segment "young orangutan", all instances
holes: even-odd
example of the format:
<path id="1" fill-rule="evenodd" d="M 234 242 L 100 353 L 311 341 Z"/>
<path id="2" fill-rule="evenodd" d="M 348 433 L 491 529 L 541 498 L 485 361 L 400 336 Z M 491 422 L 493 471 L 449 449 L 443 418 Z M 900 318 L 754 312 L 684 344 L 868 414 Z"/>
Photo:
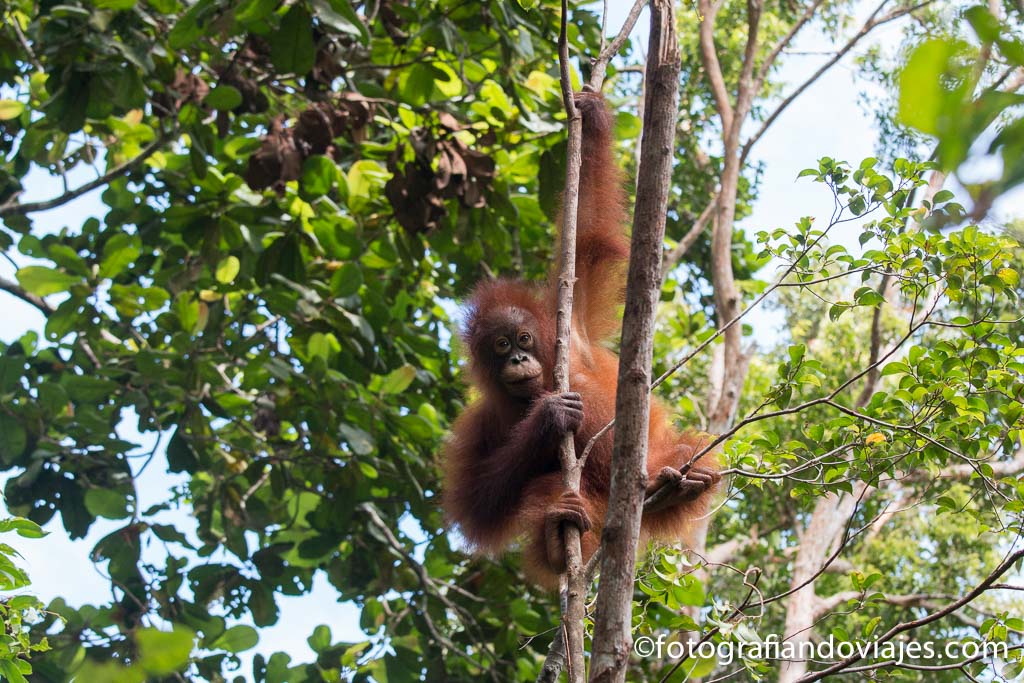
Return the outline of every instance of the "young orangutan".
<path id="1" fill-rule="evenodd" d="M 463 337 L 471 356 L 471 378 L 481 396 L 457 420 L 445 449 L 444 510 L 476 551 L 496 554 L 525 534 L 525 568 L 532 579 L 545 586 L 554 586 L 565 565 L 562 526 L 566 522 L 580 527 L 584 561 L 598 546 L 608 495 L 613 436 L 610 430 L 595 443 L 583 472 L 579 495 L 563 491 L 557 447 L 564 433 L 573 432 L 577 454 L 613 417 L 619 357 L 601 344 L 618 330 L 618 306 L 622 302 L 629 245 L 622 231 L 626 220 L 625 199 L 620 172 L 613 161 L 612 116 L 600 94 L 578 93 L 575 100 L 582 116 L 582 156 L 570 368 L 570 393 L 552 393 L 557 272 L 542 286 L 505 278 L 480 284 L 470 298 Z M 649 491 L 666 483 L 674 488 L 656 509 L 645 511 L 642 524 L 644 538 L 683 540 L 694 519 L 705 514 L 720 478 L 714 456 L 704 457 L 682 476 L 680 469 L 700 446 L 695 437 L 680 433 L 671 426 L 664 408 L 656 401 L 651 405 L 648 461 Z"/>

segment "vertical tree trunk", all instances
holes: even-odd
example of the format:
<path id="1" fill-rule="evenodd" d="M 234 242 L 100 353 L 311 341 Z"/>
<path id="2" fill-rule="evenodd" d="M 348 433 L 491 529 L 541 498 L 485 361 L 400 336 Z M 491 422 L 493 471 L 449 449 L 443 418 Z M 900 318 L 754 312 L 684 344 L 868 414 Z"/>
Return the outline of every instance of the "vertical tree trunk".
<path id="1" fill-rule="evenodd" d="M 650 54 L 646 71 L 642 146 L 628 277 L 616 401 L 616 422 L 607 520 L 602 533 L 601 577 L 597 598 L 590 681 L 608 683 L 624 681 L 632 643 L 630 634 L 636 554 L 645 488 L 654 321 L 660 289 L 662 253 L 673 158 L 678 102 L 680 60 L 673 0 L 651 0 Z"/>
<path id="2" fill-rule="evenodd" d="M 563 203 L 561 252 L 557 301 L 555 359 L 553 371 L 554 391 L 565 392 L 569 390 L 569 359 L 576 251 L 576 235 L 581 159 L 582 122 L 574 103 L 569 70 L 569 56 L 567 34 L 568 0 L 562 0 L 561 28 L 559 38 L 559 59 L 562 95 L 568 118 L 567 171 Z M 582 683 L 585 679 L 583 620 L 585 615 L 586 586 L 584 581 L 579 528 L 571 525 L 565 525 L 565 542 L 566 570 L 563 583 L 561 632 L 565 642 L 566 666 L 570 683 Z M 567 490 L 580 491 L 581 468 L 576 456 L 572 434 L 566 434 L 560 443 L 559 454 L 563 484 Z"/>
<path id="3" fill-rule="evenodd" d="M 807 526 L 800 535 L 800 544 L 795 561 L 791 583 L 791 589 L 805 584 L 786 600 L 785 640 L 794 644 L 796 656 L 793 660 L 783 663 L 780 672 L 779 683 L 793 683 L 807 672 L 807 662 L 799 653 L 802 644 L 811 642 L 814 623 L 817 617 L 816 605 L 818 600 L 812 578 L 820 572 L 827 559 L 840 541 L 863 489 L 861 484 L 853 494 L 831 494 L 819 500 Z"/>

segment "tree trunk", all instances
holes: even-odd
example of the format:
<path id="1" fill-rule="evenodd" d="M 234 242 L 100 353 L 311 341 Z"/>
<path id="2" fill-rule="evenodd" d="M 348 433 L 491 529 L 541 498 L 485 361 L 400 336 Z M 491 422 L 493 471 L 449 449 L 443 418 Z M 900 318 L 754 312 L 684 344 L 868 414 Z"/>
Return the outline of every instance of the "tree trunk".
<path id="1" fill-rule="evenodd" d="M 590 681 L 605 683 L 623 682 L 632 647 L 631 630 L 636 554 L 647 479 L 646 474 L 654 323 L 661 282 L 661 260 L 674 155 L 679 92 L 680 61 L 673 0 L 652 0 L 648 64 L 646 72 L 643 135 L 627 287 L 616 398 L 616 416 L 608 512 L 602 534 L 601 578 L 597 595 Z"/>
<path id="2" fill-rule="evenodd" d="M 816 605 L 818 600 L 815 590 L 814 577 L 821 572 L 826 561 L 841 540 L 849 519 L 855 509 L 864 485 L 860 483 L 853 494 L 831 494 L 818 501 L 807 526 L 800 535 L 800 543 L 795 561 L 790 589 L 802 586 L 786 600 L 785 640 L 794 644 L 796 654 L 793 660 L 783 663 L 780 672 L 779 683 L 794 683 L 807 671 L 806 653 L 801 654 L 800 648 L 803 644 L 811 642 L 814 623 L 817 617 Z"/>

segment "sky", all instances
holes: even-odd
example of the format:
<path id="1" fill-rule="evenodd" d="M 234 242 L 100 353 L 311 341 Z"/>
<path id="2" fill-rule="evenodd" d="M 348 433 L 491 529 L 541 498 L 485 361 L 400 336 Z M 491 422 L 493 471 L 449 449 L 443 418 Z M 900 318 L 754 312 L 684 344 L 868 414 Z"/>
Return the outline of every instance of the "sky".
<path id="1" fill-rule="evenodd" d="M 858 106 L 858 94 L 873 87 L 858 78 L 849 55 L 791 105 L 753 149 L 752 159 L 766 166 L 753 214 L 740 224 L 749 232 L 791 226 L 804 215 L 827 217 L 832 209 L 832 196 L 824 186 L 796 178 L 800 170 L 816 165 L 822 155 L 856 163 L 874 152 L 878 134 L 872 117 Z M 88 558 L 95 543 L 121 523 L 98 519 L 84 540 L 70 541 L 56 518 L 45 527 L 51 534 L 42 540 L 3 539 L 18 548 L 33 582 L 32 590 L 45 601 L 60 595 L 73 605 L 106 603 L 111 599 L 109 583 Z M 261 630 L 260 645 L 241 656 L 248 663 L 254 652 L 288 651 L 294 662 L 312 661 L 314 655 L 305 640 L 318 624 L 329 624 L 336 640 L 362 641 L 366 636 L 358 628 L 358 608 L 349 603 L 338 604 L 336 591 L 319 574 L 312 591 L 302 598 L 277 597 L 282 616 L 276 625 Z M 54 210 L 33 214 L 36 230 L 57 231 L 66 226 L 76 230 L 88 216 L 102 217 L 106 210 L 96 190 Z M 43 315 L 32 307 L 0 291 L 0 341 L 11 342 L 28 330 L 42 331 Z M 184 476 L 167 474 L 162 446 L 156 458 L 137 480 L 141 509 L 166 499 L 168 488 L 185 483 Z M 791 88 L 802 82 L 826 59 L 823 55 L 787 55 L 780 77 Z M 61 193 L 59 181 L 37 170 L 28 176 L 23 202 L 46 199 Z M 813 53 L 832 49 L 828 39 L 811 25 L 795 44 L 794 51 Z M 127 414 L 119 427 L 120 437 L 139 443 L 139 452 L 149 452 L 156 435 L 138 433 L 134 416 Z M 1024 205 L 1024 192 L 1017 191 L 997 204 L 993 213 L 1007 215 L 1016 207 Z M 770 313 L 751 317 L 758 334 L 773 334 L 778 321 Z M 162 519 L 185 531 L 195 527 L 186 511 L 171 511 Z M 611 1 L 609 26 L 619 26 L 631 2 Z M 855 246 L 859 229 L 850 223 L 834 239 Z M 70 174 L 73 187 L 94 177 L 90 170 L 78 169 Z M 0 276 L 13 280 L 14 268 L 7 261 L 0 261 Z M 879 31 L 879 40 L 899 39 L 896 26 Z M 646 33 L 646 15 L 636 27 L 636 34 Z M 19 266 L 29 262 L 20 258 Z"/>

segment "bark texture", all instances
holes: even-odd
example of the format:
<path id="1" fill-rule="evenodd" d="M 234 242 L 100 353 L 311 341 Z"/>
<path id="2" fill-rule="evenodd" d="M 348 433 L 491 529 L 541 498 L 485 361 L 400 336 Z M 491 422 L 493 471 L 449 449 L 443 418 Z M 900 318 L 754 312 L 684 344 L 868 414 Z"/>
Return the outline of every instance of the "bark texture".
<path id="1" fill-rule="evenodd" d="M 654 322 L 661 280 L 661 259 L 675 142 L 680 60 L 673 1 L 651 0 L 650 56 L 647 63 L 642 146 L 633 228 L 616 399 L 616 420 L 608 514 L 602 536 L 601 578 L 597 595 L 590 681 L 604 683 L 623 682 L 632 646 L 630 631 L 636 554 L 645 491 Z"/>

